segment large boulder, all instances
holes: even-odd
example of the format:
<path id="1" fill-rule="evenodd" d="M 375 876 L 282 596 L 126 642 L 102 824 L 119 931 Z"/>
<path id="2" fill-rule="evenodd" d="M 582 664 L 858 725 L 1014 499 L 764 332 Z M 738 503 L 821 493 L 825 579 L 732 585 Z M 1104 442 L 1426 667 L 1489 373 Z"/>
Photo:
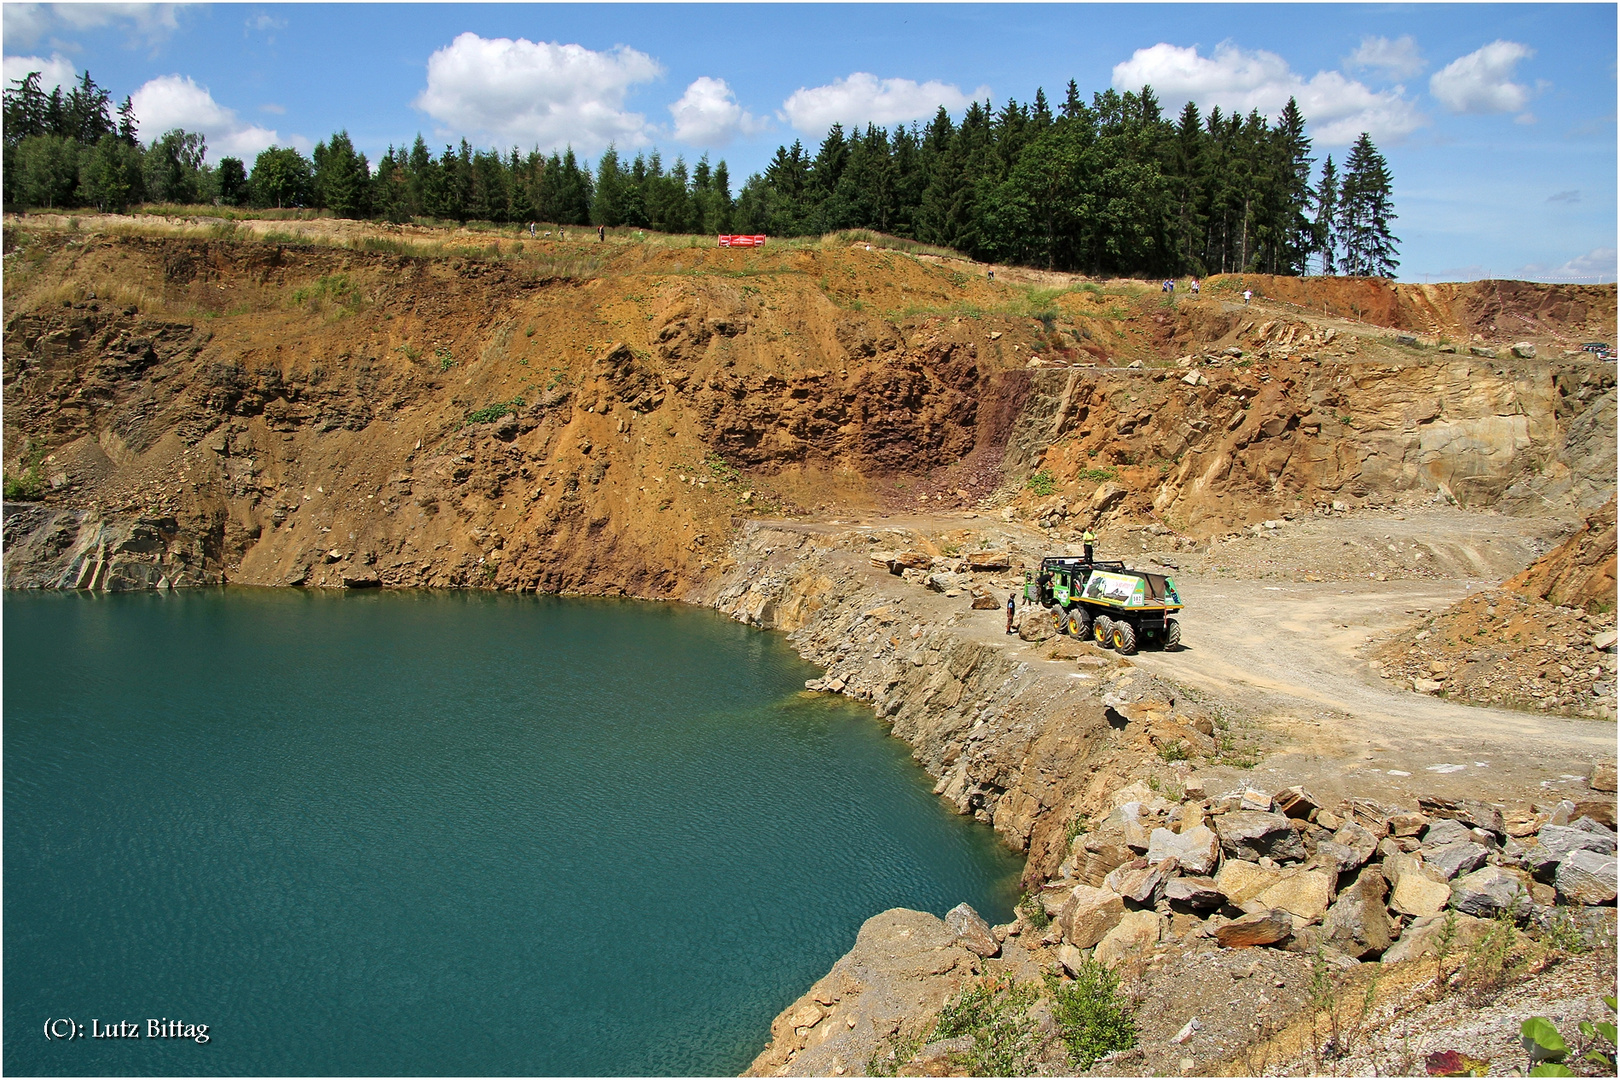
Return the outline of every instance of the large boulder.
<path id="1" fill-rule="evenodd" d="M 1128 912 L 1097 944 L 1094 955 L 1096 961 L 1111 969 L 1131 954 L 1150 947 L 1159 941 L 1163 927 L 1163 918 L 1154 911 L 1145 910 Z"/>
<path id="2" fill-rule="evenodd" d="M 965 559 L 970 570 L 982 572 L 1006 570 L 1010 565 L 1010 553 L 1005 550 L 980 550 L 966 553 Z"/>
<path id="3" fill-rule="evenodd" d="M 1093 836 L 1089 836 L 1077 842 L 1078 850 L 1073 850 L 1074 865 L 1073 877 L 1081 883 L 1095 887 L 1100 887 L 1109 873 L 1133 859 L 1135 854 L 1123 843 L 1115 843 Z"/>
<path id="4" fill-rule="evenodd" d="M 1238 860 L 1228 860 L 1221 867 L 1215 878 L 1215 885 L 1226 898 L 1227 902 L 1235 907 L 1240 907 L 1283 877 L 1284 872 L 1277 869 L 1264 868 L 1249 862 Z"/>
<path id="5" fill-rule="evenodd" d="M 1246 915 L 1218 926 L 1215 932 L 1217 942 L 1223 947 L 1236 948 L 1270 945 L 1282 941 L 1292 933 L 1293 921 L 1289 913 L 1279 910 L 1267 910 Z"/>
<path id="6" fill-rule="evenodd" d="M 1389 902 L 1391 908 L 1400 913 L 1415 917 L 1426 917 L 1442 912 L 1451 899 L 1451 888 L 1447 885 L 1415 872 L 1408 872 L 1397 877 Z"/>
<path id="7" fill-rule="evenodd" d="M 1611 835 L 1573 826 L 1558 826 L 1549 824 L 1543 827 L 1536 836 L 1540 846 L 1559 859 L 1575 850 L 1589 850 L 1604 854 L 1614 854 L 1616 850 L 1616 841 Z"/>
<path id="8" fill-rule="evenodd" d="M 1432 822 L 1422 834 L 1422 843 L 1428 847 L 1436 847 L 1460 843 L 1472 842 L 1476 839 L 1468 825 L 1453 819 L 1443 819 Z"/>
<path id="9" fill-rule="evenodd" d="M 1058 923 L 1064 939 L 1078 948 L 1091 948 L 1122 919 L 1125 911 L 1123 899 L 1113 891 L 1087 886 L 1077 886 L 1059 914 Z"/>
<path id="10" fill-rule="evenodd" d="M 1351 956 L 1361 959 L 1377 956 L 1390 946 L 1393 937 L 1391 924 L 1384 901 L 1389 887 L 1380 869 L 1374 866 L 1363 869 L 1353 884 L 1344 890 L 1328 910 L 1323 921 L 1325 943 Z"/>
<path id="11" fill-rule="evenodd" d="M 1002 603 L 998 596 L 983 588 L 976 588 L 972 590 L 971 610 L 996 610 L 1002 607 Z"/>
<path id="12" fill-rule="evenodd" d="M 1284 910 L 1295 916 L 1299 923 L 1310 924 L 1322 920 L 1332 898 L 1334 881 L 1329 875 L 1318 870 L 1294 872 L 1254 896 L 1254 902 L 1271 909 Z"/>
<path id="13" fill-rule="evenodd" d="M 901 569 L 910 569 L 927 570 L 932 566 L 932 556 L 920 551 L 900 551 L 893 555 L 891 566 Z"/>
<path id="14" fill-rule="evenodd" d="M 1559 898 L 1569 903 L 1587 905 L 1603 905 L 1615 903 L 1617 892 L 1616 884 L 1617 860 L 1615 856 L 1584 850 L 1571 851 L 1559 864 L 1555 877 L 1555 884 Z"/>
<path id="15" fill-rule="evenodd" d="M 971 906 L 964 902 L 947 912 L 944 921 L 946 932 L 954 936 L 954 943 L 962 946 L 982 957 L 994 957 L 1000 952 L 1000 944 L 988 925 Z"/>
<path id="16" fill-rule="evenodd" d="M 1182 869 L 1194 875 L 1207 875 L 1215 869 L 1219 855 L 1219 839 L 1214 831 L 1203 825 L 1199 825 L 1180 834 L 1164 828 L 1152 829 L 1147 857 L 1150 863 L 1156 864 L 1168 858 L 1174 858 Z"/>
<path id="17" fill-rule="evenodd" d="M 1277 861 L 1303 860 L 1307 855 L 1303 842 L 1293 828 L 1289 818 L 1284 815 L 1266 812 L 1239 811 L 1216 816 L 1213 821 L 1223 850 L 1229 858 L 1251 860 L 1268 857 Z"/>
<path id="18" fill-rule="evenodd" d="M 1438 869 L 1449 879 L 1472 871 L 1484 865 L 1489 855 L 1489 850 L 1482 845 L 1470 841 L 1445 845 L 1425 850 L 1425 862 Z"/>
<path id="19" fill-rule="evenodd" d="M 1094 492 L 1091 502 L 1091 509 L 1093 513 L 1101 513 L 1111 509 L 1122 501 L 1127 494 L 1126 489 L 1117 483 L 1109 481 L 1100 485 Z"/>
<path id="20" fill-rule="evenodd" d="M 1447 920 L 1451 920 L 1453 925 L 1451 950 L 1455 953 L 1470 947 L 1481 938 L 1490 926 L 1489 921 L 1451 912 L 1414 919 L 1393 945 L 1380 956 L 1380 963 L 1390 964 L 1436 955 L 1439 950 Z"/>
<path id="21" fill-rule="evenodd" d="M 1024 641 L 1033 642 L 1043 641 L 1055 636 L 1056 632 L 1053 616 L 1046 609 L 1026 607 L 1018 618 L 1017 627 L 1018 636 Z"/>
<path id="22" fill-rule="evenodd" d="M 1450 885 L 1450 904 L 1458 912 L 1480 918 L 1492 918 L 1529 900 L 1528 890 L 1516 875 L 1500 867 L 1490 866 L 1460 877 Z"/>

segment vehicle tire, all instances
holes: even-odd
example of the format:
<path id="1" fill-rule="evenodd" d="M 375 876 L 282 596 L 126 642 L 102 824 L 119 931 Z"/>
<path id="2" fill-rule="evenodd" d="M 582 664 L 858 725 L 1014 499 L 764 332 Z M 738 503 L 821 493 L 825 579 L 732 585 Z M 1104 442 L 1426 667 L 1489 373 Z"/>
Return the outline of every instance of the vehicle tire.
<path id="1" fill-rule="evenodd" d="M 1124 655 L 1134 655 L 1137 650 L 1137 640 L 1134 628 L 1127 621 L 1119 621 L 1112 624 L 1112 640 L 1115 650 Z"/>
<path id="2" fill-rule="evenodd" d="M 1067 632 L 1068 622 L 1067 612 L 1060 606 L 1053 608 L 1053 615 L 1055 628 L 1058 633 L 1062 634 Z"/>
<path id="3" fill-rule="evenodd" d="M 1090 611 L 1083 607 L 1078 606 L 1070 610 L 1070 634 L 1080 640 L 1085 640 L 1090 636 L 1092 628 L 1092 616 Z"/>
<path id="4" fill-rule="evenodd" d="M 1093 623 L 1092 628 L 1093 636 L 1096 643 L 1105 648 L 1111 644 L 1113 626 L 1110 618 L 1106 616 L 1098 616 Z"/>
<path id="5" fill-rule="evenodd" d="M 1176 619 L 1171 618 L 1166 620 L 1165 631 L 1163 641 L 1163 649 L 1167 651 L 1179 649 L 1181 642 L 1181 631 L 1179 623 Z"/>

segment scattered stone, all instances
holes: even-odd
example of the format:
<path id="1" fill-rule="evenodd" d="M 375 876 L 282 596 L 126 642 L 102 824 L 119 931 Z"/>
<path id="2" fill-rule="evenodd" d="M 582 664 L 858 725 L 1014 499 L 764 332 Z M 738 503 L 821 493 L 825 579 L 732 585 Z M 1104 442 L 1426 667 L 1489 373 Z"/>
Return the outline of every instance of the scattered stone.
<path id="1" fill-rule="evenodd" d="M 1501 810 L 1487 804 L 1473 800 L 1455 800 L 1436 797 L 1420 797 L 1419 804 L 1422 810 L 1432 818 L 1456 819 L 1467 825 L 1484 829 L 1499 835 L 1506 835 Z"/>
<path id="2" fill-rule="evenodd" d="M 1558 898 L 1568 903 L 1588 905 L 1605 905 L 1615 903 L 1617 892 L 1617 860 L 1615 856 L 1584 850 L 1578 850 L 1571 853 L 1559 863 L 1555 878 Z"/>
<path id="3" fill-rule="evenodd" d="M 1358 868 L 1366 861 L 1355 850 L 1331 840 L 1317 842 L 1316 859 L 1321 866 L 1333 869 L 1337 873 L 1343 873 Z"/>
<path id="4" fill-rule="evenodd" d="M 1497 357 L 1496 349 L 1484 346 L 1472 345 L 1469 348 L 1470 354 L 1477 357 L 1492 359 Z"/>
<path id="5" fill-rule="evenodd" d="M 1000 943 L 988 925 L 969 904 L 961 903 L 947 913 L 944 922 L 946 931 L 955 938 L 955 943 L 960 944 L 982 957 L 992 957 L 1000 953 Z"/>
<path id="6" fill-rule="evenodd" d="M 1277 811 L 1290 818 L 1309 820 L 1311 813 L 1319 809 L 1320 803 L 1300 786 L 1295 786 L 1278 793 L 1275 799 Z"/>
<path id="7" fill-rule="evenodd" d="M 1133 854 L 1129 848 L 1122 844 L 1111 843 L 1096 837 L 1077 838 L 1074 866 L 1074 877 L 1081 883 L 1095 887 L 1101 886 L 1107 875 L 1117 868 L 1132 860 Z"/>
<path id="8" fill-rule="evenodd" d="M 1198 825 L 1182 833 L 1175 833 L 1168 829 L 1160 828 L 1152 830 L 1147 856 L 1148 861 L 1156 865 L 1165 859 L 1174 858 L 1180 867 L 1194 875 L 1207 875 L 1215 869 L 1219 854 L 1219 840 L 1215 832 L 1203 825 Z"/>
<path id="9" fill-rule="evenodd" d="M 1058 946 L 1055 953 L 1055 957 L 1059 964 L 1072 976 L 1078 976 L 1083 969 L 1087 959 L 1081 950 L 1070 944 L 1064 943 Z"/>
<path id="10" fill-rule="evenodd" d="M 1356 867 L 1366 863 L 1378 849 L 1379 840 L 1371 832 L 1352 820 L 1333 833 L 1333 841 L 1350 849 L 1357 856 Z"/>
<path id="11" fill-rule="evenodd" d="M 1057 922 L 1065 939 L 1078 948 L 1091 948 L 1123 918 L 1125 909 L 1122 898 L 1112 891 L 1088 886 L 1077 886 L 1060 913 Z"/>
<path id="12" fill-rule="evenodd" d="M 1174 878 L 1166 882 L 1163 895 L 1165 899 L 1173 904 L 1180 903 L 1197 910 L 1210 910 L 1218 907 L 1225 901 L 1225 897 L 1214 881 L 1208 877 L 1190 876 Z"/>
<path id="13" fill-rule="evenodd" d="M 1304 845 L 1286 817 L 1280 814 L 1246 811 L 1238 811 L 1217 816 L 1214 820 L 1223 851 L 1229 858 L 1257 860 L 1268 856 L 1278 861 L 1303 860 L 1306 856 Z"/>
<path id="14" fill-rule="evenodd" d="M 1093 954 L 1096 961 L 1111 969 L 1115 967 L 1132 953 L 1151 946 L 1159 941 L 1162 933 L 1164 919 L 1153 910 L 1128 912 L 1098 943 Z"/>
<path id="15" fill-rule="evenodd" d="M 1142 805 L 1138 800 L 1126 803 L 1115 812 L 1123 829 L 1126 845 L 1138 851 L 1145 852 L 1150 845 L 1151 829 L 1142 819 Z"/>
<path id="16" fill-rule="evenodd" d="M 1279 910 L 1268 910 L 1242 916 L 1216 928 L 1215 936 L 1221 947 L 1238 948 L 1271 945 L 1283 940 L 1292 933 L 1293 921 L 1287 912 Z"/>
<path id="17" fill-rule="evenodd" d="M 1376 867 L 1367 867 L 1361 871 L 1354 883 L 1343 891 L 1329 909 L 1323 921 L 1325 943 L 1357 959 L 1365 959 L 1379 955 L 1391 944 L 1393 937 L 1392 928 L 1384 902 L 1388 887 L 1382 872 Z"/>
<path id="18" fill-rule="evenodd" d="M 998 597 L 990 593 L 987 589 L 975 588 L 972 592 L 971 610 L 996 610 L 1002 606 Z"/>
<path id="19" fill-rule="evenodd" d="M 1149 865 L 1144 858 L 1116 869 L 1106 877 L 1104 887 L 1136 903 L 1145 904 L 1150 902 L 1167 874 L 1165 864 Z"/>
<path id="20" fill-rule="evenodd" d="M 1397 334 L 1395 340 L 1398 345 L 1407 346 L 1416 346 L 1418 343 L 1418 338 L 1412 335 L 1406 334 Z"/>
<path id="21" fill-rule="evenodd" d="M 1468 827 L 1462 823 L 1452 819 L 1445 819 L 1432 823 L 1424 833 L 1422 839 L 1426 846 L 1435 847 L 1452 844 L 1471 842 L 1475 839 Z"/>
<path id="22" fill-rule="evenodd" d="M 1537 355 L 1537 349 L 1534 344 L 1527 342 L 1519 342 L 1511 346 L 1511 352 L 1515 357 L 1523 359 L 1534 359 Z"/>
<path id="23" fill-rule="evenodd" d="M 903 569 L 912 569 L 925 570 L 931 567 L 932 557 L 925 553 L 916 551 L 902 551 L 894 554 L 891 565 Z"/>
<path id="24" fill-rule="evenodd" d="M 1561 826 L 1567 825 L 1578 816 L 1576 812 L 1576 805 L 1573 801 L 1566 799 L 1556 804 L 1549 818 L 1549 823 Z"/>
<path id="25" fill-rule="evenodd" d="M 1246 788 L 1241 797 L 1240 811 L 1267 812 L 1272 811 L 1273 803 L 1272 796 L 1252 788 Z"/>
<path id="26" fill-rule="evenodd" d="M 1484 865 L 1489 855 L 1488 849 L 1478 843 L 1467 842 L 1445 845 L 1425 851 L 1425 862 L 1444 873 L 1448 880 L 1462 874 L 1466 874 Z"/>
<path id="27" fill-rule="evenodd" d="M 892 572 L 895 566 L 895 553 L 891 551 L 875 550 L 869 553 L 869 561 L 874 566 Z"/>
<path id="28" fill-rule="evenodd" d="M 1588 817 L 1612 831 L 1616 825 L 1615 803 L 1612 799 L 1603 801 L 1583 801 L 1576 803 L 1575 813 L 1577 817 Z"/>
<path id="29" fill-rule="evenodd" d="M 1593 765 L 1589 783 L 1592 790 L 1614 793 L 1617 787 L 1617 771 L 1615 762 L 1601 762 Z M 1611 631 L 1604 634 L 1609 640 L 1609 646 L 1614 644 L 1615 632 Z"/>
<path id="30" fill-rule="evenodd" d="M 1409 811 L 1398 811 L 1388 817 L 1391 834 L 1397 837 L 1411 837 L 1418 836 L 1429 825 L 1430 820 L 1425 814 Z"/>
<path id="31" fill-rule="evenodd" d="M 1389 900 L 1390 907 L 1403 914 L 1416 917 L 1424 917 L 1437 914 L 1444 910 L 1451 898 L 1451 890 L 1445 883 L 1432 880 L 1418 873 L 1406 873 L 1397 877 Z"/>
<path id="32" fill-rule="evenodd" d="M 1502 912 L 1511 910 L 1521 897 L 1528 899 L 1528 890 L 1520 879 L 1508 870 L 1494 866 L 1484 868 L 1457 879 L 1450 886 L 1450 905 L 1461 913 L 1480 918 L 1493 918 Z"/>

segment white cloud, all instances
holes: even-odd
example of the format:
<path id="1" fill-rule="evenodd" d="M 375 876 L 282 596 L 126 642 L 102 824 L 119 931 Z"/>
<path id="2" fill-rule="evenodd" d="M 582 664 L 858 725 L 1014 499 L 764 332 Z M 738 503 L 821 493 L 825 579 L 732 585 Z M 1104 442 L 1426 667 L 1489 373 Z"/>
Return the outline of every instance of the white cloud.
<path id="1" fill-rule="evenodd" d="M 693 146 L 724 146 L 738 135 L 752 136 L 763 131 L 769 125 L 766 121 L 744 111 L 736 101 L 734 93 L 724 80 L 705 76 L 693 81 L 679 100 L 668 107 L 675 120 L 674 139 Z"/>
<path id="2" fill-rule="evenodd" d="M 1392 41 L 1380 36 L 1365 36 L 1358 47 L 1343 63 L 1348 70 L 1372 70 L 1382 72 L 1386 77 L 1398 79 L 1408 78 L 1421 72 L 1426 65 L 1418 50 L 1415 40 L 1408 34 Z"/>
<path id="3" fill-rule="evenodd" d="M 9 87 L 32 72 L 41 72 L 39 87 L 48 94 L 55 86 L 70 88 L 79 79 L 74 64 L 59 53 L 55 53 L 48 60 L 37 56 L 6 56 L 3 60 L 3 78 L 5 85 Z"/>
<path id="4" fill-rule="evenodd" d="M 6 3 L 3 10 L 4 33 L 9 43 L 29 47 L 49 33 L 57 31 L 82 31 L 120 25 L 127 26 L 131 42 L 151 44 L 164 39 L 178 27 L 175 4 L 108 3 L 104 4 L 66 3 L 62 4 Z"/>
<path id="5" fill-rule="evenodd" d="M 982 85 L 970 94 L 962 92 L 958 87 L 935 80 L 921 83 L 902 78 L 878 79 L 871 73 L 858 72 L 823 86 L 799 89 L 786 99 L 780 114 L 796 129 L 807 134 L 820 135 L 837 121 L 853 128 L 871 123 L 884 126 L 929 118 L 942 106 L 953 112 L 964 108 L 974 99 L 989 97 L 989 88 Z"/>
<path id="6" fill-rule="evenodd" d="M 206 88 L 198 86 L 190 77 L 175 74 L 155 78 L 144 84 L 131 96 L 141 138 L 148 143 L 170 130 L 178 128 L 206 135 L 211 159 L 229 156 L 241 158 L 251 167 L 253 156 L 272 145 L 296 145 L 304 140 L 282 140 L 276 131 L 240 120 L 235 111 L 217 103 Z"/>
<path id="7" fill-rule="evenodd" d="M 1534 50 L 1520 43 L 1498 40 L 1452 62 L 1430 77 L 1430 93 L 1451 112 L 1480 114 L 1518 112 L 1523 109 L 1530 96 L 1529 87 L 1511 81 L 1517 62 L 1534 55 Z"/>
<path id="8" fill-rule="evenodd" d="M 247 31 L 265 32 L 287 28 L 288 24 L 286 20 L 276 18 L 261 12 L 245 20 L 245 27 Z"/>
<path id="9" fill-rule="evenodd" d="M 1242 114 L 1254 109 L 1274 118 L 1290 97 L 1295 97 L 1316 141 L 1328 145 L 1349 145 L 1363 130 L 1378 140 L 1399 139 L 1429 122 L 1406 96 L 1403 85 L 1378 92 L 1337 72 L 1321 71 L 1308 80 L 1292 70 L 1282 56 L 1263 50 L 1246 51 L 1223 41 L 1209 58 L 1199 56 L 1196 47 L 1180 47 L 1164 43 L 1137 50 L 1130 59 L 1114 66 L 1112 82 L 1116 89 L 1135 90 L 1149 84 L 1168 107 L 1190 98 L 1205 110 L 1216 105 Z"/>
<path id="10" fill-rule="evenodd" d="M 1511 276 L 1522 279 L 1554 282 L 1567 281 L 1615 281 L 1617 272 L 1617 249 L 1613 247 L 1600 247 L 1571 259 L 1560 266 L 1550 269 L 1541 264 L 1530 264 L 1514 270 Z"/>
<path id="11" fill-rule="evenodd" d="M 286 108 L 280 104 L 272 103 L 265 103 L 258 106 L 259 110 L 263 112 L 275 115 L 284 115 L 286 112 Z"/>
<path id="12" fill-rule="evenodd" d="M 483 38 L 468 31 L 433 53 L 428 62 L 427 85 L 413 104 L 440 123 L 443 131 L 554 150 L 568 144 L 591 154 L 611 143 L 634 146 L 651 142 L 654 135 L 644 116 L 623 109 L 628 89 L 659 77 L 664 69 L 648 54 L 621 45 L 601 53 L 579 45 Z"/>

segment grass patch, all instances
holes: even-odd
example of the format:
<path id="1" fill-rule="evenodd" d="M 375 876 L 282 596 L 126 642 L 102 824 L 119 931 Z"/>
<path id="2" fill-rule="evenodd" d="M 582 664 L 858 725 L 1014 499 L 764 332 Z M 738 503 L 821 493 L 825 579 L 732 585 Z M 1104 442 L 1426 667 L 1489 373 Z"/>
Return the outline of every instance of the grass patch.
<path id="1" fill-rule="evenodd" d="M 464 424 L 471 424 L 492 422 L 510 414 L 516 414 L 525 404 L 523 397 L 516 397 L 509 401 L 494 403 L 469 413 L 466 418 Z"/>
<path id="2" fill-rule="evenodd" d="M 1077 474 L 1077 480 L 1096 482 L 1112 481 L 1118 477 L 1118 470 L 1114 468 L 1103 467 L 1101 468 L 1090 468 L 1082 470 Z"/>
<path id="3" fill-rule="evenodd" d="M 1042 1043 L 1039 1028 L 1027 1011 L 1039 997 L 1039 987 L 1032 983 L 1019 983 L 1013 980 L 986 978 L 969 987 L 941 1011 L 935 1033 L 937 1040 L 968 1036 L 972 1045 L 955 1063 L 975 1076 L 1019 1076 L 1033 1073 L 1041 1057 Z"/>
<path id="4" fill-rule="evenodd" d="M 1043 469 L 1036 472 L 1027 478 L 1025 486 L 1037 496 L 1050 496 L 1057 490 L 1057 482 L 1055 476 L 1050 470 Z"/>

